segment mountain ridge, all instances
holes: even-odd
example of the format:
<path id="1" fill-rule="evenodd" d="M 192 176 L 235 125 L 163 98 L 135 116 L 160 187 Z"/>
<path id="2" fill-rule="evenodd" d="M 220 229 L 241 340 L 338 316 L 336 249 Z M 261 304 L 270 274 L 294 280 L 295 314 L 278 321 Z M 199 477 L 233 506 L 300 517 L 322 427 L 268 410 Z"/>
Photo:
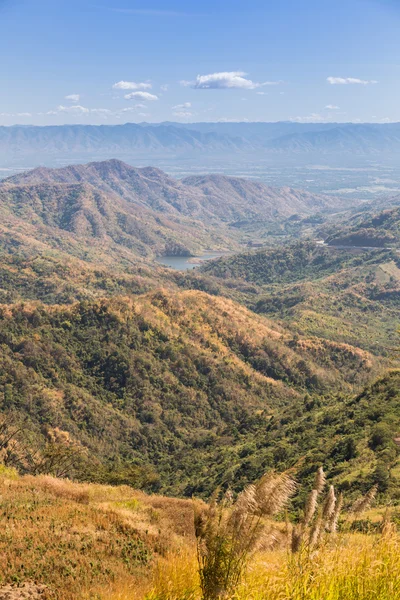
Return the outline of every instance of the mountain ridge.
<path id="1" fill-rule="evenodd" d="M 115 193 L 130 202 L 161 212 L 211 220 L 216 218 L 220 221 L 228 222 L 243 218 L 255 217 L 267 219 L 278 216 L 285 217 L 296 213 L 309 214 L 316 211 L 341 209 L 347 206 L 347 201 L 334 196 L 313 193 L 288 187 L 276 188 L 244 178 L 232 177 L 224 175 L 208 175 L 192 176 L 178 181 L 155 167 L 133 167 L 117 159 L 74 165 L 57 169 L 42 167 L 4 179 L 0 184 L 0 190 L 4 186 L 43 182 L 68 184 L 86 182 L 107 193 Z"/>
<path id="2" fill-rule="evenodd" d="M 121 159 L 161 155 L 173 157 L 204 154 L 209 156 L 228 155 L 251 155 L 255 153 L 273 156 L 279 156 L 284 152 L 293 157 L 326 155 L 331 156 L 387 156 L 400 153 L 400 123 L 381 124 L 369 123 L 300 123 L 287 122 L 266 123 L 167 123 L 128 123 L 120 125 L 81 125 L 0 127 L 0 158 L 6 165 L 12 162 L 31 159 L 36 164 L 38 159 L 48 163 L 60 158 L 72 160 L 76 158 L 107 158 L 115 156 Z"/>

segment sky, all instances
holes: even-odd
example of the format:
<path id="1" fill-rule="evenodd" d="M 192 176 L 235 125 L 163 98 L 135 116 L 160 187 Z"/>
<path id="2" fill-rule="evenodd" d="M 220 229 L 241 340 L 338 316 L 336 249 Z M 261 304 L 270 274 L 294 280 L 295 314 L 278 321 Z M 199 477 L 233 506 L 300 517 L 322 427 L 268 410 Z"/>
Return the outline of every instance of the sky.
<path id="1" fill-rule="evenodd" d="M 130 122 L 270 121 L 327 122 L 400 122 L 400 0 L 114 0 L 0 0 L 0 125 L 26 124 L 57 125 L 66 123 L 111 124 Z"/>

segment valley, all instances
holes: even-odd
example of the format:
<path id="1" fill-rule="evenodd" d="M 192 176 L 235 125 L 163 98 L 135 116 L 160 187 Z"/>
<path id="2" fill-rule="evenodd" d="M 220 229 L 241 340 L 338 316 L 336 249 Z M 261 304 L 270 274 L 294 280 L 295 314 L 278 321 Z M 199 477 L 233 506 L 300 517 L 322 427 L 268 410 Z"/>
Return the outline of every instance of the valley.
<path id="1" fill-rule="evenodd" d="M 390 368 L 400 366 L 391 349 L 397 345 L 400 258 L 394 249 L 348 250 L 336 247 L 350 227 L 396 245 L 398 209 L 391 206 L 371 217 L 364 204 L 348 206 L 347 200 L 288 188 L 271 188 L 255 181 L 217 175 L 192 176 L 179 181 L 154 168 L 134 168 L 118 160 L 54 169 L 40 168 L 7 178 L 0 183 L 2 259 L 0 273 L 2 364 L 2 409 L 5 415 L 24 415 L 24 429 L 40 453 L 46 452 L 50 428 L 64 430 L 82 450 L 73 476 L 108 483 L 117 481 L 177 495 L 210 494 L 217 485 L 239 489 L 245 483 L 244 466 L 251 464 L 252 477 L 259 477 L 265 467 L 287 469 L 307 452 L 309 465 L 314 452 L 333 432 L 318 425 L 321 411 L 342 411 Z M 362 452 L 372 426 L 367 421 L 354 427 L 355 457 L 337 467 L 337 481 L 346 480 L 361 459 L 371 479 L 380 457 Z M 317 446 L 301 434 L 289 451 L 287 442 L 294 427 L 303 432 L 304 413 L 317 434 Z M 263 247 L 245 248 L 253 244 L 255 230 Z M 386 467 L 396 471 L 398 460 L 392 456 Z M 386 425 L 396 434 L 397 420 Z M 276 431 L 271 424 L 277 420 L 283 423 Z M 329 445 L 323 457 L 329 464 Z M 326 245 L 315 244 L 322 237 Z"/>
<path id="2" fill-rule="evenodd" d="M 400 3 L 395 0 L 183 1 L 0 0 L 0 397 L 0 600 L 400 600 L 400 111 L 399 107 Z"/>
<path id="3" fill-rule="evenodd" d="M 23 568 L 9 550 L 5 579 L 34 577 L 66 600 L 89 589 L 107 599 L 122 591 L 111 583 L 111 572 L 144 589 L 141 573 L 152 569 L 152 558 L 170 568 L 163 552 L 193 560 L 193 535 L 188 497 L 206 503 L 216 488 L 236 494 L 268 472 L 293 472 L 302 485 L 292 501 L 290 519 L 297 520 L 316 471 L 323 463 L 329 483 L 346 496 L 348 505 L 373 487 L 379 504 L 399 504 L 400 364 L 397 351 L 400 295 L 399 196 L 367 202 L 286 187 L 274 188 L 254 180 L 211 174 L 175 179 L 156 168 L 135 168 L 116 159 L 55 169 L 39 168 L 2 179 L 0 189 L 0 484 L 17 491 L 22 503 L 18 519 L 26 519 L 25 507 L 34 489 L 39 503 L 49 507 L 59 544 L 72 544 L 69 556 L 75 566 L 68 572 L 56 546 L 43 543 L 46 560 L 57 560 L 59 565 L 50 575 L 43 566 L 34 566 L 35 554 L 27 541 L 18 536 L 18 546 L 27 558 Z M 74 556 L 86 542 L 107 567 L 105 571 Z M 103 557 L 102 535 L 83 534 L 83 521 L 95 531 L 105 528 L 114 549 Z M 67 522 L 73 524 L 75 535 L 66 543 L 62 529 Z M 186 514 L 184 524 L 172 514 L 178 506 Z M 98 586 L 102 580 L 108 587 L 104 597 Z M 7 494 L 7 511 L 13 505 Z M 33 527 L 34 539 L 42 539 Z"/>

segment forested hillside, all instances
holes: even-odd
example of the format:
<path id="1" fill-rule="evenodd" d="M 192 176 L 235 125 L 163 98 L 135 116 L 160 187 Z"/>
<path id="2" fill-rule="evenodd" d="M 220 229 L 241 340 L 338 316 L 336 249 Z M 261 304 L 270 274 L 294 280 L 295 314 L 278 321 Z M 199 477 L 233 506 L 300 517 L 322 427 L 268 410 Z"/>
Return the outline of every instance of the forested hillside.
<path id="1" fill-rule="evenodd" d="M 357 251 L 320 247 L 308 242 L 300 242 L 283 248 L 265 249 L 213 260 L 201 267 L 201 272 L 206 276 L 203 285 L 212 284 L 217 292 L 241 301 L 254 310 L 275 319 L 301 334 L 312 334 L 331 340 L 350 343 L 369 350 L 379 355 L 390 354 L 396 345 L 400 300 L 400 258 L 396 252 L 385 250 Z M 188 285 L 195 285 L 195 280 Z"/>
<path id="2" fill-rule="evenodd" d="M 294 339 L 289 332 L 232 302 L 197 292 L 170 293 L 156 292 L 135 299 L 117 298 L 108 301 L 82 302 L 67 308 L 30 304 L 3 306 L 1 310 L 0 335 L 2 346 L 1 409 L 26 418 L 24 428 L 40 447 L 52 427 L 65 431 L 99 464 L 91 470 L 91 477 L 119 477 L 117 473 L 133 467 L 133 480 L 140 473 L 153 473 L 152 484 L 175 493 L 191 493 L 192 489 L 211 490 L 226 471 L 216 456 L 236 448 L 239 458 L 231 475 L 232 483 L 237 484 L 236 470 L 241 468 L 240 447 L 265 430 L 272 417 L 279 418 L 282 410 L 295 411 L 303 405 L 305 395 L 311 399 L 340 392 L 347 394 L 360 387 L 378 372 L 380 362 L 370 354 L 350 346 L 308 338 Z M 300 447 L 295 454 L 300 459 Z"/>
<path id="3" fill-rule="evenodd" d="M 337 227 L 327 238 L 326 242 L 330 245 L 384 247 L 393 247 L 398 248 L 400 245 L 400 207 L 390 208 L 377 213 L 375 212 L 368 214 L 363 213 L 357 214 L 347 221 L 346 225 Z"/>
<path id="4" fill-rule="evenodd" d="M 63 475 L 109 483 L 125 483 L 178 495 L 209 494 L 218 484 L 238 489 L 270 468 L 284 468 L 327 461 L 338 484 L 357 488 L 354 470 L 362 469 L 373 482 L 384 464 L 389 477 L 385 490 L 394 498 L 397 492 L 389 472 L 397 472 L 395 404 L 378 410 L 371 419 L 351 408 L 354 398 L 387 369 L 398 364 L 392 349 L 397 343 L 400 266 L 397 253 L 391 250 L 353 253 L 305 241 L 226 256 L 187 273 L 168 270 L 150 260 L 156 253 L 186 253 L 212 245 L 239 250 L 237 229 L 226 221 L 248 210 L 270 219 L 276 202 L 283 214 L 302 207 L 321 207 L 323 200 L 290 190 L 276 191 L 240 179 L 209 176 L 177 182 L 155 169 L 134 169 L 117 161 L 54 170 L 40 169 L 7 180 L 0 185 L 1 236 L 0 287 L 0 407 L 5 438 L 14 440 L 3 448 L 7 462 L 23 472 L 56 472 L 58 460 L 67 461 Z M 370 404 L 382 406 L 385 391 L 398 376 L 392 374 L 367 392 Z M 375 424 L 386 430 L 383 445 L 370 446 Z M 352 426 L 338 423 L 343 414 Z M 191 218 L 201 214 L 205 225 Z M 231 198 L 231 213 L 224 211 Z"/>

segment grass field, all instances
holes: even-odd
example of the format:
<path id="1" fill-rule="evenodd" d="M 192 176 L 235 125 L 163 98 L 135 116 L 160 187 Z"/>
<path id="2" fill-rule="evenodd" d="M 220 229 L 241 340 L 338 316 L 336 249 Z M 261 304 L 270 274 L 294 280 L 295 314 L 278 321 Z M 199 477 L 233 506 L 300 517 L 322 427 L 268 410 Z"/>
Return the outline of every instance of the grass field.
<path id="1" fill-rule="evenodd" d="M 60 600 L 200 600 L 201 594 L 198 577 L 191 501 L 145 495 L 126 486 L 116 487 L 74 483 L 46 476 L 34 477 L 19 477 L 15 471 L 3 468 L 0 472 L 0 588 L 9 584 L 17 586 L 28 581 L 46 585 L 45 598 Z M 373 528 L 375 534 L 340 532 L 327 538 L 322 546 L 314 552 L 305 551 L 295 554 L 289 553 L 285 522 L 273 524 L 270 534 L 250 561 L 248 570 L 234 597 L 240 600 L 400 600 L 400 537 L 394 524 Z M 382 521 L 383 509 L 373 509 L 366 516 L 371 523 Z"/>

